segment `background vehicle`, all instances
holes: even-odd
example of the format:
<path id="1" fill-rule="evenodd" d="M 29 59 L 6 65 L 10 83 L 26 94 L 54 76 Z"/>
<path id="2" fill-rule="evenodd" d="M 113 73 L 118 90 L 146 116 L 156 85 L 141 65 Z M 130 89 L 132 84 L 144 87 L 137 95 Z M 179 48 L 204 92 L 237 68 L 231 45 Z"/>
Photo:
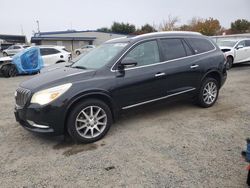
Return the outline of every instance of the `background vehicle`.
<path id="1" fill-rule="evenodd" d="M 38 46 L 40 49 L 41 55 L 43 59 L 44 65 L 45 66 L 54 65 L 52 64 L 67 62 L 71 59 L 71 53 L 67 51 L 65 47 L 63 46 Z"/>
<path id="2" fill-rule="evenodd" d="M 44 62 L 44 66 L 49 66 L 55 64 L 64 62 L 68 62 L 71 58 L 71 53 L 67 51 L 65 47 L 63 46 L 37 46 L 40 48 L 40 52 L 43 60 Z"/>
<path id="3" fill-rule="evenodd" d="M 11 46 L 6 49 L 2 51 L 4 56 L 11 56 L 17 54 L 19 52 L 20 52 L 26 48 L 30 46 L 27 45 L 13 45 Z"/>
<path id="4" fill-rule="evenodd" d="M 112 123 L 121 111 L 146 104 L 165 99 L 171 100 L 181 97 L 188 97 L 194 98 L 201 107 L 207 108 L 213 106 L 218 97 L 220 88 L 223 86 L 227 76 L 225 58 L 218 46 L 210 39 L 197 33 L 189 32 L 159 32 L 134 37 L 115 39 L 109 41 L 88 53 L 70 66 L 57 69 L 40 75 L 22 83 L 16 91 L 16 104 L 15 113 L 16 119 L 21 125 L 29 130 L 34 132 L 61 135 L 66 131 L 71 135 L 74 140 L 87 143 L 96 141 L 102 138 L 108 131 Z"/>
<path id="5" fill-rule="evenodd" d="M 38 46 L 39 54 L 39 55 L 43 62 L 43 66 L 41 68 L 49 66 L 60 63 L 67 63 L 71 58 L 71 53 L 70 53 L 62 46 Z M 0 58 L 0 62 L 2 66 L 6 64 L 15 64 L 15 56 L 11 57 L 4 57 Z M 9 69 L 4 69 L 4 74 L 2 74 L 6 77 L 12 77 L 17 75 L 18 74 L 24 74 L 22 73 L 26 71 L 18 71 L 20 72 L 13 71 Z M 23 51 L 22 51 L 15 55 L 18 55 L 23 53 Z M 28 57 L 27 61 L 31 61 L 30 57 L 29 59 Z M 34 48 L 32 47 L 28 48 L 25 49 L 27 49 Z M 7 72 L 12 71 L 9 73 Z"/>
<path id="6" fill-rule="evenodd" d="M 72 65 L 73 63 L 79 60 L 85 55 L 87 54 L 79 54 L 81 55 L 77 56 L 71 60 L 67 62 L 64 62 L 48 66 L 41 69 L 40 73 L 44 73 L 56 70 L 57 69 L 58 69 L 68 66 Z"/>
<path id="7" fill-rule="evenodd" d="M 3 76 L 8 77 L 13 77 L 19 74 L 29 74 L 38 73 L 43 66 L 43 62 L 41 57 L 39 48 L 35 47 L 29 47 L 31 48 L 27 48 L 21 52 L 20 52 L 12 57 L 6 57 L 0 58 L 0 72 Z"/>
<path id="8" fill-rule="evenodd" d="M 5 43 L 1 43 L 0 45 L 0 49 L 1 53 L 2 51 L 7 49 L 8 48 L 14 44 L 10 43 L 4 42 Z"/>
<path id="9" fill-rule="evenodd" d="M 250 39 L 243 39 L 239 40 L 223 40 L 218 42 L 218 44 L 221 49 L 224 53 L 227 59 L 227 66 L 229 70 L 233 65 L 234 64 L 238 63 L 242 63 L 250 61 Z"/>
<path id="10" fill-rule="evenodd" d="M 84 46 L 81 48 L 76 49 L 75 52 L 76 55 L 80 55 L 80 54 L 88 52 L 94 49 L 96 47 L 93 45 L 88 45 Z"/>

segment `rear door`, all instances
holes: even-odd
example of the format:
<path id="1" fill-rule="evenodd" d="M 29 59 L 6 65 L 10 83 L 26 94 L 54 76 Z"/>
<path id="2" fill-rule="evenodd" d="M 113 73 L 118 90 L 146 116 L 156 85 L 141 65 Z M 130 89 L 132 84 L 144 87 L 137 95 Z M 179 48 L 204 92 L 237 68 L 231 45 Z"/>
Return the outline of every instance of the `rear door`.
<path id="1" fill-rule="evenodd" d="M 191 39 L 173 38 L 168 38 L 164 39 L 161 39 L 161 47 L 165 62 L 165 70 L 167 78 L 165 83 L 168 90 L 168 95 L 175 95 L 189 92 L 194 91 L 200 87 L 200 83 L 202 76 L 202 72 L 207 62 L 207 58 L 198 54 L 201 54 L 207 51 L 214 49 L 213 45 L 208 43 L 208 41 L 203 41 L 204 39 L 195 38 Z M 209 47 L 201 47 L 207 45 L 207 42 Z"/>
<path id="2" fill-rule="evenodd" d="M 61 60 L 60 59 L 60 54 L 58 53 L 61 53 L 57 50 L 53 48 L 41 48 L 40 51 L 41 54 L 44 62 L 44 65 L 47 66 L 57 63 L 57 61 Z"/>
<path id="3" fill-rule="evenodd" d="M 250 40 L 246 40 L 246 44 L 247 54 L 246 61 L 250 61 Z"/>
<path id="4" fill-rule="evenodd" d="M 21 51 L 21 47 L 19 46 L 14 46 L 13 49 L 12 54 L 15 54 Z"/>
<path id="5" fill-rule="evenodd" d="M 234 61 L 234 62 L 238 63 L 236 62 L 244 62 L 248 60 L 249 58 L 249 49 L 250 47 L 247 47 L 246 42 L 246 40 L 242 40 L 244 41 L 239 42 L 237 46 L 236 47 L 236 53 Z M 239 46 L 243 46 L 242 48 L 238 48 Z"/>

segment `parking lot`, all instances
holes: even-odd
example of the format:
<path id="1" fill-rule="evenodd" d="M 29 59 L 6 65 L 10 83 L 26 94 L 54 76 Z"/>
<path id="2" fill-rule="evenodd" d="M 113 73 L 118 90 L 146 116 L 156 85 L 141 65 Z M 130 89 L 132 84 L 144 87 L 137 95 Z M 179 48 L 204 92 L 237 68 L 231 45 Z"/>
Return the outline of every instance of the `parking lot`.
<path id="1" fill-rule="evenodd" d="M 14 103 L 14 92 L 20 82 L 31 78 L 31 76 L 20 76 L 13 78 L 0 78 L 0 115 L 0 187 L 95 187 L 246 187 L 245 183 L 247 175 L 246 164 L 241 157 L 241 152 L 246 145 L 245 138 L 249 137 L 250 125 L 250 64 L 246 64 L 235 67 L 229 71 L 227 82 L 220 92 L 219 100 L 213 108 L 203 109 L 194 105 L 189 101 L 183 101 L 175 103 L 161 103 L 131 110 L 123 114 L 119 120 L 113 126 L 105 138 L 93 144 L 84 145 L 77 145 L 62 137 L 47 137 L 35 135 L 25 130 L 15 122 L 13 113 Z"/>

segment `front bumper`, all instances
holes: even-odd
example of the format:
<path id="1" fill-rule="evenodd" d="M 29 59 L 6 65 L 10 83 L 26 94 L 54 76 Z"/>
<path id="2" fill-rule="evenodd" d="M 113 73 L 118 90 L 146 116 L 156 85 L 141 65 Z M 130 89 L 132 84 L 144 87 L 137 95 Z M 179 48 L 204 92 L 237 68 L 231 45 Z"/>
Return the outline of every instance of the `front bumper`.
<path id="1" fill-rule="evenodd" d="M 223 72 L 221 82 L 221 87 L 225 84 L 227 77 L 227 71 L 226 68 Z"/>
<path id="2" fill-rule="evenodd" d="M 23 108 L 16 105 L 14 110 L 14 114 L 17 122 L 21 125 L 26 129 L 32 132 L 51 135 L 60 135 L 64 134 L 64 112 L 57 108 L 51 107 L 53 106 L 39 107 L 41 106 L 35 104 L 31 104 L 31 105 L 24 107 Z"/>

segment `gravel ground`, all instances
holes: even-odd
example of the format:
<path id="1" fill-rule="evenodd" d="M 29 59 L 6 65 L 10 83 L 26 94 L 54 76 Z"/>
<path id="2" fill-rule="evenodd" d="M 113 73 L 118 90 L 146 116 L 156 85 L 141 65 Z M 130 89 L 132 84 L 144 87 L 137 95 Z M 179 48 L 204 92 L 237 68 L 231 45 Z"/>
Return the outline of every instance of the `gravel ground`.
<path id="1" fill-rule="evenodd" d="M 241 65 L 230 70 L 226 84 L 221 90 L 219 99 L 214 107 L 207 109 L 198 108 L 188 101 L 169 103 L 161 103 L 131 110 L 123 114 L 117 123 L 113 125 L 107 136 L 97 143 L 85 145 L 75 145 L 67 138 L 65 142 L 64 137 L 47 137 L 35 135 L 25 130 L 15 122 L 13 114 L 14 101 L 13 94 L 19 83 L 30 78 L 30 76 L 21 76 L 14 78 L 0 78 L 0 115 L 0 187 L 193 187 L 246 187 L 245 183 L 247 175 L 245 168 L 247 164 L 243 161 L 240 154 L 246 145 L 245 138 L 250 136 L 250 65 Z"/>

